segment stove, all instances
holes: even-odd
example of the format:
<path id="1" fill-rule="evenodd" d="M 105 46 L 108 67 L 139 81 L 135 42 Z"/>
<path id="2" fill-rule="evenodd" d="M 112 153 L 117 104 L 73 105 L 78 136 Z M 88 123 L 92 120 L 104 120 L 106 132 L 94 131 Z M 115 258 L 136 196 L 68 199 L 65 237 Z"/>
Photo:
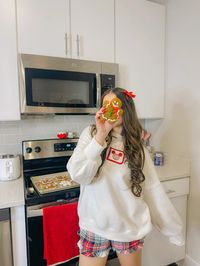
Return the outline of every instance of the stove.
<path id="1" fill-rule="evenodd" d="M 46 266 L 46 262 L 43 258 L 44 251 L 43 230 L 43 208 L 49 206 L 53 206 L 61 204 L 66 204 L 73 201 L 77 201 L 80 193 L 80 188 L 78 184 L 72 181 L 66 169 L 66 165 L 76 146 L 78 141 L 78 137 L 73 139 L 52 139 L 25 141 L 22 142 L 23 165 L 25 201 L 27 245 L 27 264 L 30 266 Z M 63 264 L 64 265 L 78 265 L 78 258 Z"/>
<path id="2" fill-rule="evenodd" d="M 42 140 L 22 141 L 23 166 L 23 170 L 25 189 L 25 204 L 28 206 L 50 202 L 56 201 L 67 200 L 71 200 L 78 197 L 80 192 L 79 185 L 72 181 L 71 180 L 66 168 L 66 165 L 76 146 L 78 141 L 78 137 L 73 139 L 48 139 Z M 40 184 L 41 188 L 43 184 L 43 190 L 39 190 L 36 184 Z M 46 181 L 46 187 L 44 186 Z"/>

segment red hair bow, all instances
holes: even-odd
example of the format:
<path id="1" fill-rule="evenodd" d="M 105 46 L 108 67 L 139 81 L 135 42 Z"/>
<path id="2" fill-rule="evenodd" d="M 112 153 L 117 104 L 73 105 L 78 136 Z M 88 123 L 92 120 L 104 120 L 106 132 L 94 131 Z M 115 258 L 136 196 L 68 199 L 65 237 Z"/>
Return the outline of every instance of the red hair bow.
<path id="1" fill-rule="evenodd" d="M 124 89 L 122 93 L 124 93 L 126 95 L 126 99 L 128 99 L 128 97 L 135 98 L 136 97 L 135 93 L 134 95 L 132 91 L 129 91 Z"/>

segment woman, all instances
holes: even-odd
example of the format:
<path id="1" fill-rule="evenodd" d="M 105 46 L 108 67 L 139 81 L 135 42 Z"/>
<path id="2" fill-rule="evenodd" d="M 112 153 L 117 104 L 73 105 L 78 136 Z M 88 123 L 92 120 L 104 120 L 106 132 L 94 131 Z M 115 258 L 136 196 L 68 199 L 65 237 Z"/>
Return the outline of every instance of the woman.
<path id="1" fill-rule="evenodd" d="M 182 223 L 176 211 L 164 191 L 157 176 L 153 163 L 148 152 L 142 144 L 142 128 L 138 120 L 133 99 L 135 95 L 121 88 L 107 90 L 103 96 L 103 105 L 110 103 L 117 99 L 121 100 L 123 112 L 114 123 L 102 118 L 105 113 L 105 108 L 101 108 L 96 115 L 96 124 L 86 128 L 82 133 L 77 146 L 67 165 L 71 178 L 81 185 L 81 190 L 78 207 L 79 222 L 80 228 L 80 240 L 78 244 L 80 249 L 80 266 L 104 266 L 107 260 L 108 254 L 111 248 L 116 251 L 121 265 L 124 266 L 141 266 L 141 250 L 145 236 L 152 230 L 152 223 L 159 228 L 161 232 L 170 237 L 170 241 L 178 245 L 184 245 L 182 234 Z"/>

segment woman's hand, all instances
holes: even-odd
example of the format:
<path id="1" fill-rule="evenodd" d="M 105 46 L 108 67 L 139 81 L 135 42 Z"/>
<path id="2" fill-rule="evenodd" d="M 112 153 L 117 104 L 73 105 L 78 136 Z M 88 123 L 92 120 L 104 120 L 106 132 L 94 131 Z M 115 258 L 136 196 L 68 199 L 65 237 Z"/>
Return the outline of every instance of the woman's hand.
<path id="1" fill-rule="evenodd" d="M 96 123 L 97 132 L 95 136 L 96 141 L 101 145 L 103 146 L 105 142 L 105 140 L 109 133 L 113 128 L 115 124 L 116 123 L 112 123 L 105 120 L 102 121 L 100 118 L 102 113 L 103 113 L 105 109 L 103 106 L 97 113 L 95 117 Z"/>

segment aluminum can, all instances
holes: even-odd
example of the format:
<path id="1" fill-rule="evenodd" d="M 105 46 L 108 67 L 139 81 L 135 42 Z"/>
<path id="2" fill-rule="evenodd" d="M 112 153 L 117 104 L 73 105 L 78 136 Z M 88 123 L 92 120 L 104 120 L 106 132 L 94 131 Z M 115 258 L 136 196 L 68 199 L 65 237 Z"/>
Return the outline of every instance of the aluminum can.
<path id="1" fill-rule="evenodd" d="M 158 151 L 154 153 L 154 165 L 159 166 L 165 165 L 164 164 L 164 154 L 165 153 L 161 152 Z"/>

